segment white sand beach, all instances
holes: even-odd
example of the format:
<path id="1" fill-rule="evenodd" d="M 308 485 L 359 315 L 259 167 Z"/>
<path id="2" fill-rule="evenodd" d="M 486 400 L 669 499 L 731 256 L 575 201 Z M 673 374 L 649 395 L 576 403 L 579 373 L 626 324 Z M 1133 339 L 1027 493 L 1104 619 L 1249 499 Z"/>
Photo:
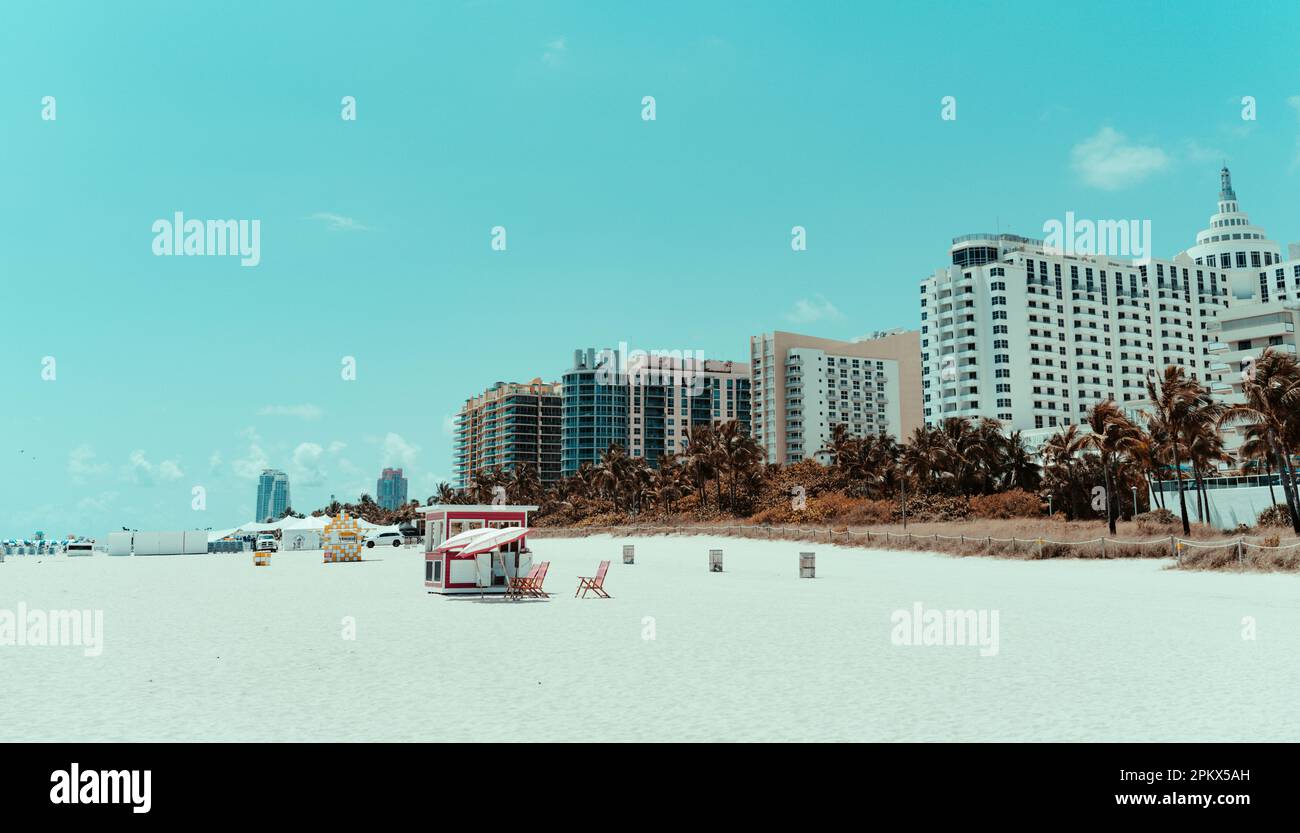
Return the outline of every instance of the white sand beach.
<path id="1" fill-rule="evenodd" d="M 418 548 L 384 551 L 365 563 L 323 565 L 318 552 L 278 553 L 269 569 L 253 568 L 251 556 L 10 558 L 0 566 L 0 608 L 103 609 L 104 646 L 98 658 L 73 647 L 0 647 L 0 740 L 971 740 L 1300 740 L 1293 702 L 1300 685 L 1300 586 L 1295 576 L 1170 572 L 1163 561 L 1017 561 L 704 537 L 617 538 L 533 539 L 535 557 L 551 561 L 548 603 L 427 595 Z M 997 656 L 982 656 L 974 646 L 900 646 L 891 642 L 891 614 L 919 602 L 927 608 L 997 610 L 1000 630 Z M 577 575 L 592 575 L 601 558 L 610 559 L 609 600 L 572 599 Z M 817 579 L 796 577 L 800 550 L 817 552 Z M 707 550 L 724 549 L 726 572 L 707 572 Z M 620 564 L 621 544 L 636 543 L 636 565 Z M 1243 617 L 1254 617 L 1257 637 L 1243 640 Z M 355 619 L 355 640 L 343 639 L 345 616 Z"/>

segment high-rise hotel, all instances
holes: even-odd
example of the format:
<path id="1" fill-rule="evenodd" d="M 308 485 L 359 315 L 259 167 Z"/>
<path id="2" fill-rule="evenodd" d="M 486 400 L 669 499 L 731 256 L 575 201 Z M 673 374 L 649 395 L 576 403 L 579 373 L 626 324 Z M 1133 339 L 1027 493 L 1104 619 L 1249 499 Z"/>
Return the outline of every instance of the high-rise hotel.
<path id="1" fill-rule="evenodd" d="M 692 426 L 736 420 L 747 431 L 750 423 L 750 374 L 748 364 L 681 355 L 637 352 L 625 356 L 623 349 L 576 350 L 572 367 L 563 375 L 562 474 L 571 477 L 584 462 L 596 465 L 613 442 L 623 446 L 631 457 L 644 459 L 656 468 L 661 455 L 684 452 Z"/>
<path id="2" fill-rule="evenodd" d="M 844 424 L 852 435 L 889 434 L 901 441 L 920 425 L 921 375 L 918 332 L 898 330 L 855 341 L 839 341 L 779 331 L 751 337 L 751 386 L 753 435 L 765 449 L 768 463 L 796 463 L 806 459 L 827 460 L 820 451 L 828 445 L 835 424 Z"/>
<path id="3" fill-rule="evenodd" d="M 498 382 L 485 392 L 467 400 L 455 420 L 454 432 L 455 450 L 453 460 L 455 488 L 462 490 L 470 485 L 477 471 L 498 467 L 510 471 L 523 464 L 533 465 L 542 484 L 548 485 L 560 478 L 560 427 L 562 403 L 559 384 L 543 382 L 539 377 L 527 383 Z"/>
<path id="4" fill-rule="evenodd" d="M 1285 307 L 1300 297 L 1300 255 L 1293 244 L 1290 259 L 1283 261 L 1279 247 L 1240 210 L 1227 168 L 1222 169 L 1218 211 L 1192 247 L 1168 260 L 1129 260 L 1101 255 L 1073 254 L 1042 241 L 1004 234 L 977 234 L 956 238 L 950 250 L 951 264 L 921 282 L 921 348 L 924 421 L 932 425 L 950 417 L 996 416 L 1010 430 L 1054 429 L 1080 422 L 1090 406 L 1110 397 L 1135 416 L 1144 402 L 1146 375 L 1179 364 L 1222 397 L 1231 397 L 1242 359 L 1270 345 L 1294 350 L 1294 322 Z"/>

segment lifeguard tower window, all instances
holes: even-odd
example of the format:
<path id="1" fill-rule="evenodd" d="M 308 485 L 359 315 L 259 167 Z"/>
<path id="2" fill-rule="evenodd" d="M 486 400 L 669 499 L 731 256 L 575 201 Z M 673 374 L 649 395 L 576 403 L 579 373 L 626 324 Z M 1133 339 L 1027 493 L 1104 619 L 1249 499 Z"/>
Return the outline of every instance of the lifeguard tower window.
<path id="1" fill-rule="evenodd" d="M 426 561 L 426 581 L 435 582 L 441 582 L 442 564 L 442 560 L 435 560 L 433 561 Z"/>
<path id="2" fill-rule="evenodd" d="M 469 530 L 483 528 L 485 523 L 481 520 L 451 520 L 449 523 L 449 533 L 448 538 Z"/>

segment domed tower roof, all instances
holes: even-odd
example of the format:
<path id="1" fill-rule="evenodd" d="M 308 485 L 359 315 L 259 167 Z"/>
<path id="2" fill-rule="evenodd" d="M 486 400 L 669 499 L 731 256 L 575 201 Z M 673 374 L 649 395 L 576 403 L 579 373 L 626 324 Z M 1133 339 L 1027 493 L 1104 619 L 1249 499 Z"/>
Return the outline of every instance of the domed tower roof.
<path id="1" fill-rule="evenodd" d="M 1197 262 L 1223 269 L 1256 269 L 1265 262 L 1281 260 L 1281 246 L 1268 238 L 1264 229 L 1253 225 L 1248 214 L 1241 209 L 1232 182 L 1230 171 L 1226 164 L 1220 169 L 1220 186 L 1216 213 L 1211 216 L 1209 225 L 1197 234 L 1195 244 L 1185 253 Z M 1254 285 L 1245 281 L 1241 286 Z"/>

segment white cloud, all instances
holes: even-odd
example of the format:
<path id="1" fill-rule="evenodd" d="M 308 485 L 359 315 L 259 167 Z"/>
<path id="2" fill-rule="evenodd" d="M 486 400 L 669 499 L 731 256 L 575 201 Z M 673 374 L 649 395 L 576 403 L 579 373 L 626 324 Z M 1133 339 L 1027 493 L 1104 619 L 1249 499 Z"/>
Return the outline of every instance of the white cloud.
<path id="1" fill-rule="evenodd" d="M 456 416 L 448 415 L 443 418 L 442 430 L 444 435 L 449 437 L 454 435 L 456 420 Z"/>
<path id="2" fill-rule="evenodd" d="M 551 66 L 557 66 L 562 63 L 567 53 L 567 39 L 562 36 L 547 43 L 542 56 L 542 62 Z"/>
<path id="3" fill-rule="evenodd" d="M 1300 94 L 1295 96 L 1292 96 L 1287 99 L 1287 104 L 1295 110 L 1298 118 L 1300 118 Z"/>
<path id="4" fill-rule="evenodd" d="M 303 442 L 296 447 L 292 456 L 292 464 L 290 473 L 292 482 L 307 486 L 321 486 L 325 480 L 325 473 L 321 465 L 324 453 L 322 446 L 316 443 L 308 442 Z"/>
<path id="5" fill-rule="evenodd" d="M 804 324 L 825 320 L 839 319 L 843 317 L 839 310 L 829 301 L 820 294 L 813 299 L 800 299 L 786 315 L 787 319 L 795 323 Z"/>
<path id="6" fill-rule="evenodd" d="M 218 472 L 222 463 L 222 456 L 218 450 L 214 450 L 209 458 L 209 468 L 211 473 L 215 473 Z"/>
<path id="7" fill-rule="evenodd" d="M 80 485 L 85 483 L 87 477 L 103 474 L 108 468 L 108 464 L 96 462 L 96 454 L 89 445 L 84 444 L 70 451 L 68 461 L 68 471 L 74 484 Z"/>
<path id="8" fill-rule="evenodd" d="M 260 474 L 262 470 L 268 467 L 269 461 L 266 454 L 256 440 L 250 444 L 246 457 L 232 460 L 231 467 L 236 476 L 245 479 L 256 479 Z"/>
<path id="9" fill-rule="evenodd" d="M 1105 190 L 1117 190 L 1140 182 L 1152 174 L 1165 169 L 1169 164 L 1169 156 L 1160 148 L 1129 143 L 1124 135 L 1109 127 L 1103 127 L 1098 133 L 1078 144 L 1071 150 L 1071 166 L 1087 185 Z"/>
<path id="10" fill-rule="evenodd" d="M 98 496 L 82 498 L 77 504 L 77 510 L 82 513 L 103 513 L 108 511 L 112 503 L 116 500 L 118 493 L 113 491 L 101 492 Z"/>
<path id="11" fill-rule="evenodd" d="M 372 229 L 350 217 L 328 212 L 319 212 L 312 215 L 308 218 L 326 223 L 330 230 L 353 231 L 366 231 Z"/>
<path id="12" fill-rule="evenodd" d="M 1188 140 L 1181 143 L 1182 154 L 1190 161 L 1196 163 L 1214 163 L 1225 159 L 1226 155 L 1221 149 L 1205 146 L 1193 140 Z"/>
<path id="13" fill-rule="evenodd" d="M 257 412 L 261 416 L 284 416 L 295 417 L 310 421 L 318 420 L 322 415 L 322 409 L 313 404 L 306 403 L 294 405 L 265 405 Z"/>
<path id="14" fill-rule="evenodd" d="M 396 463 L 403 467 L 411 467 L 419 451 L 419 447 L 409 443 L 401 436 L 390 431 L 382 441 L 382 448 L 384 460 L 384 465 L 390 466 Z"/>
<path id="15" fill-rule="evenodd" d="M 125 469 L 125 474 L 128 479 L 137 484 L 147 486 L 152 485 L 156 480 L 171 481 L 183 477 L 183 471 L 175 460 L 165 460 L 156 465 L 148 460 L 144 451 L 138 449 L 130 453 Z"/>

